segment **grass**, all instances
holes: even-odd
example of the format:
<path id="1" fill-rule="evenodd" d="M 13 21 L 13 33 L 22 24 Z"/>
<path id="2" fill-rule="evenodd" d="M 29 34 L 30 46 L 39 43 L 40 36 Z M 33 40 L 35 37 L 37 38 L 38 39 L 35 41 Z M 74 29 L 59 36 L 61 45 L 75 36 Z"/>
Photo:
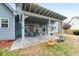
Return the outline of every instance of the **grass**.
<path id="1" fill-rule="evenodd" d="M 38 45 L 28 47 L 28 48 L 18 50 L 12 51 L 7 50 L 9 49 L 0 49 L 0 56 L 17 56 L 30 55 L 43 55 L 47 56 L 45 55 L 49 56 L 53 55 L 54 56 L 65 55 L 69 56 L 70 55 L 76 54 L 75 53 L 74 54 L 75 50 L 74 46 L 73 46 L 69 44 L 66 43 L 68 42 L 62 42 L 57 44 L 56 46 L 52 47 L 48 46 L 47 43 L 47 42 L 43 43 L 38 46 Z M 65 41 L 67 41 L 71 40 L 69 36 L 65 36 L 64 39 L 65 37 Z M 39 49 L 39 50 L 38 51 L 38 49 Z M 29 52 L 31 53 L 28 53 Z M 40 52 L 41 52 L 41 53 L 40 54 Z M 26 54 L 25 55 L 25 53 L 26 53 Z"/>
<path id="2" fill-rule="evenodd" d="M 53 47 L 50 47 L 46 44 L 48 43 L 44 43 L 45 46 L 44 49 L 45 52 L 50 55 L 71 55 L 69 53 L 73 50 L 71 49 L 75 49 L 71 46 L 67 46 L 61 43 L 60 43 Z"/>
<path id="3" fill-rule="evenodd" d="M 68 40 L 72 38 L 67 35 L 64 35 L 64 40 Z"/>
<path id="4" fill-rule="evenodd" d="M 0 56 L 20 56 L 23 55 L 19 53 L 22 52 L 20 50 L 14 51 L 10 51 L 6 48 L 7 49 L 0 49 Z"/>

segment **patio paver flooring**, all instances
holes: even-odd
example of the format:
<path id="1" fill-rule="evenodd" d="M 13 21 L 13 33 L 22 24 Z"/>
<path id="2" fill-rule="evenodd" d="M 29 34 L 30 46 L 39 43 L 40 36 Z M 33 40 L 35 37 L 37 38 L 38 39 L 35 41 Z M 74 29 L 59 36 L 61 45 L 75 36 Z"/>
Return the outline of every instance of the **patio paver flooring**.
<path id="1" fill-rule="evenodd" d="M 20 38 L 14 41 L 10 49 L 11 50 L 22 49 L 33 45 L 38 44 L 45 42 L 46 42 L 50 39 L 60 39 L 56 36 L 52 36 L 44 35 L 46 36 L 36 37 L 31 37 L 25 38 L 23 41 L 22 38 Z"/>

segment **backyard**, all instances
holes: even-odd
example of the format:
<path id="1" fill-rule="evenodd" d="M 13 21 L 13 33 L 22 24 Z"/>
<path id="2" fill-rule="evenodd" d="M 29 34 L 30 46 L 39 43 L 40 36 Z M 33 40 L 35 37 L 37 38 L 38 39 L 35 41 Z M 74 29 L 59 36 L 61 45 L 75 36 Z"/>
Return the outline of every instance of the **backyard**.
<path id="1" fill-rule="evenodd" d="M 63 55 L 67 56 L 71 56 L 74 55 L 72 56 L 79 55 L 79 36 L 73 35 L 64 34 L 65 38 L 65 41 L 63 42 L 56 43 L 58 44 L 53 47 L 48 46 L 47 43 L 47 42 L 40 44 L 28 47 L 28 48 L 16 50 L 14 51 L 9 51 L 8 48 L 4 49 L 0 49 L 0 55 L 3 56 L 65 56 Z"/>

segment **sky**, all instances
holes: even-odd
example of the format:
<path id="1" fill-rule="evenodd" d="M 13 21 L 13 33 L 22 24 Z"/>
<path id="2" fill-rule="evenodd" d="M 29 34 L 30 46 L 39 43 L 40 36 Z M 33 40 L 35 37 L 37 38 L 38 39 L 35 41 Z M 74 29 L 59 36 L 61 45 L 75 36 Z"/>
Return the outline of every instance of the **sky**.
<path id="1" fill-rule="evenodd" d="M 67 17 L 68 18 L 64 21 L 68 22 L 71 18 L 75 16 L 79 16 L 79 3 L 46 3 L 44 4 L 43 3 L 39 4 L 39 5 L 52 10 Z"/>
<path id="2" fill-rule="evenodd" d="M 38 5 L 39 5 L 46 8 L 56 12 L 63 15 L 67 17 L 68 18 L 64 21 L 68 22 L 73 16 L 79 16 L 79 3 L 38 3 Z M 15 10 L 15 6 L 13 4 L 9 4 L 14 8 Z"/>

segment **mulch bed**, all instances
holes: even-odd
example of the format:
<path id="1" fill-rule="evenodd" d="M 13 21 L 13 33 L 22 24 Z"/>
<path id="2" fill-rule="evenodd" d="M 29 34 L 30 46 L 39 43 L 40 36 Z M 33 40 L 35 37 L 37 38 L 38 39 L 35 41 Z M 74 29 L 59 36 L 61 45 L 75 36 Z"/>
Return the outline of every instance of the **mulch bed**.
<path id="1" fill-rule="evenodd" d="M 0 48 L 10 48 L 13 42 L 13 40 L 9 40 L 11 41 L 0 41 Z"/>

